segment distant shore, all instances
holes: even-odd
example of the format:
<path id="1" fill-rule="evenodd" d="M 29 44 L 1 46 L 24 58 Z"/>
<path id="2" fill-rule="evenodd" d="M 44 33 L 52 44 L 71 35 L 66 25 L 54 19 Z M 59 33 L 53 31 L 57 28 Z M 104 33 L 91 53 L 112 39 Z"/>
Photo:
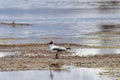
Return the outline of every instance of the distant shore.
<path id="1" fill-rule="evenodd" d="M 64 65 L 71 66 L 84 67 L 97 68 L 95 67 L 102 68 L 120 68 L 120 54 L 111 54 L 97 55 L 93 55 L 83 56 L 71 55 L 74 53 L 64 52 L 59 52 L 59 59 L 55 59 L 55 56 L 56 52 L 51 52 L 49 49 L 47 44 L 22 44 L 20 45 L 0 45 L 0 52 L 8 52 L 18 54 L 16 55 L 11 55 L 3 57 L 0 58 L 0 71 L 12 71 L 35 70 L 40 70 L 57 69 L 62 69 L 60 68 Z M 87 46 L 71 44 L 57 44 L 67 47 L 78 48 L 89 47 Z"/>

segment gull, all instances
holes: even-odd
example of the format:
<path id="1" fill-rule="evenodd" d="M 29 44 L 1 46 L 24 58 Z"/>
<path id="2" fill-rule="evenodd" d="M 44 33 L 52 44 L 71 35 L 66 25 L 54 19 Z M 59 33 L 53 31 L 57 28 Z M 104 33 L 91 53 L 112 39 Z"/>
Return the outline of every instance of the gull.
<path id="1" fill-rule="evenodd" d="M 52 41 L 49 43 L 47 44 L 50 44 L 49 47 L 51 50 L 59 52 L 61 51 L 65 51 L 70 49 L 71 48 L 66 48 L 61 46 L 57 46 L 53 44 L 55 43 Z"/>
<path id="2" fill-rule="evenodd" d="M 59 52 L 62 51 L 66 51 L 71 49 L 69 48 L 68 48 L 60 46 L 56 46 L 52 40 L 49 44 L 48 42 L 50 50 Z M 56 54 L 55 59 L 58 59 L 58 54 Z"/>

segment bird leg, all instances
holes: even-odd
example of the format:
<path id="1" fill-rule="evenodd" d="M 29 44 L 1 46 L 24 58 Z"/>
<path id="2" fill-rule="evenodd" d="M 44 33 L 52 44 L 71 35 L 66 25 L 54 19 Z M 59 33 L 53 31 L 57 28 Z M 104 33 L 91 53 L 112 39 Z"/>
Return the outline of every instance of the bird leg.
<path id="1" fill-rule="evenodd" d="M 56 52 L 55 59 L 59 59 L 59 54 L 57 53 Z"/>

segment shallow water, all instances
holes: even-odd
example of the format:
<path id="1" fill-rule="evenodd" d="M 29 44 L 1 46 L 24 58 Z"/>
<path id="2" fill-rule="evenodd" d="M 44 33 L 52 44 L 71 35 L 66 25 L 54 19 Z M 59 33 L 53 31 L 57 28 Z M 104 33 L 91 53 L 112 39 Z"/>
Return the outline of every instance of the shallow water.
<path id="1" fill-rule="evenodd" d="M 68 68 L 68 69 L 61 71 L 44 70 L 40 71 L 21 71 L 5 72 L 0 72 L 0 79 L 3 80 L 14 80 L 12 79 L 18 80 L 22 80 L 20 79 L 25 80 L 41 80 L 39 79 L 46 80 L 67 80 L 65 79 L 72 80 L 116 80 L 115 78 L 102 76 L 98 75 L 100 71 L 101 72 L 103 71 L 99 69 L 85 68 Z"/>
<path id="2" fill-rule="evenodd" d="M 116 54 L 114 53 L 119 54 L 120 54 L 120 49 L 96 49 L 86 48 L 88 49 L 84 48 L 80 49 L 82 48 L 78 49 L 76 49 L 74 50 L 76 55 L 83 56 L 91 55 L 102 54 Z"/>
<path id="3" fill-rule="evenodd" d="M 1 57 L 10 56 L 17 56 L 21 54 L 19 53 L 18 55 L 18 52 L 16 53 L 4 52 L 0 52 L 0 59 Z"/>

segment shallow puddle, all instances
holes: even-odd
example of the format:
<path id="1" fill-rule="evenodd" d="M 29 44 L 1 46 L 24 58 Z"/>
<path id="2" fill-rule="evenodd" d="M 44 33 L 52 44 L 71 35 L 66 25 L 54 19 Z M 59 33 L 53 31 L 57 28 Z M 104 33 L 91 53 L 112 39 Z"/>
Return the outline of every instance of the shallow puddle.
<path id="1" fill-rule="evenodd" d="M 0 57 L 10 56 L 14 56 L 21 55 L 19 53 L 15 53 L 5 52 L 0 52 Z"/>
<path id="2" fill-rule="evenodd" d="M 17 80 L 67 80 L 65 79 L 70 80 L 116 80 L 115 78 L 107 77 L 103 76 L 103 77 L 99 75 L 98 76 L 99 72 L 103 72 L 102 71 L 101 69 L 85 68 L 68 68 L 62 71 L 47 70 L 35 71 L 21 71 L 5 72 L 0 72 L 0 80 L 14 80 L 12 79 Z"/>
<path id="3" fill-rule="evenodd" d="M 120 54 L 120 49 L 104 49 L 100 48 L 102 49 L 94 48 L 81 48 L 73 50 L 75 51 L 76 55 L 84 56 L 89 55 L 102 54 Z"/>

